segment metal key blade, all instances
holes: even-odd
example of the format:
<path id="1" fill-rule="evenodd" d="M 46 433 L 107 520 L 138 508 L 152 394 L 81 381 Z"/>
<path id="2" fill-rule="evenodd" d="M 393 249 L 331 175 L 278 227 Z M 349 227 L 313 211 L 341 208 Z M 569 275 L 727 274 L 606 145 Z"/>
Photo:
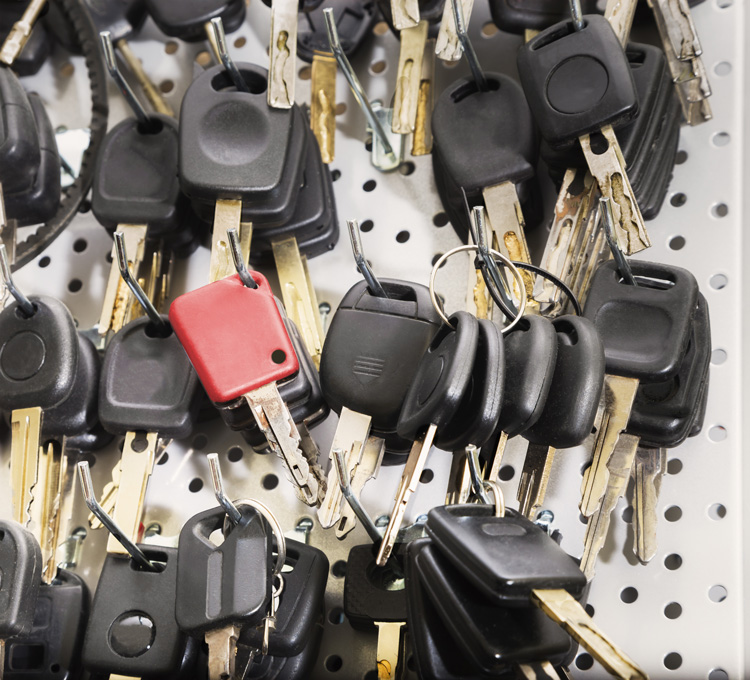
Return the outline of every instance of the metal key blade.
<path id="1" fill-rule="evenodd" d="M 430 424 L 425 433 L 416 439 L 412 447 L 404 468 L 391 515 L 377 555 L 376 563 L 380 566 L 384 566 L 391 554 L 397 539 L 398 533 L 404 518 L 405 512 L 412 495 L 415 492 L 425 465 L 437 431 L 437 425 Z"/>
<path id="2" fill-rule="evenodd" d="M 418 0 L 390 0 L 391 9 L 394 27 L 400 31 L 415 27 L 420 23 L 420 13 Z M 400 38 L 403 39 L 403 33 Z"/>
<path id="3" fill-rule="evenodd" d="M 209 282 L 213 282 L 236 273 L 231 253 L 228 233 L 231 228 L 237 229 L 243 254 L 243 261 L 247 261 L 249 253 L 249 236 L 245 232 L 244 226 L 241 222 L 242 204 L 241 200 L 220 199 L 216 201 L 209 268 Z M 247 239 L 247 253 L 245 249 L 245 243 Z"/>
<path id="4" fill-rule="evenodd" d="M 271 12 L 270 59 L 267 104 L 273 108 L 290 109 L 294 103 L 295 92 L 298 4 L 297 0 L 273 0 Z"/>
<path id="5" fill-rule="evenodd" d="M 396 680 L 401 637 L 402 630 L 405 626 L 405 622 L 374 622 L 378 630 L 377 653 L 377 671 L 379 680 Z"/>
<path id="6" fill-rule="evenodd" d="M 209 655 L 209 680 L 234 680 L 237 651 L 237 644 L 241 630 L 239 626 L 231 625 L 224 628 L 205 632 L 205 640 L 208 646 Z"/>
<path id="7" fill-rule="evenodd" d="M 251 408 L 257 424 L 267 439 L 270 447 L 284 463 L 290 480 L 294 485 L 299 499 L 313 508 L 321 503 L 324 488 L 314 474 L 307 459 L 300 448 L 301 437 L 288 408 L 281 398 L 276 383 L 270 383 L 244 395 Z"/>
<path id="8" fill-rule="evenodd" d="M 120 484 L 122 460 L 120 458 L 112 470 L 112 480 L 105 485 L 99 502 L 101 506 L 107 514 L 111 515 L 113 514 L 119 488 Z M 95 530 L 103 527 L 102 523 L 93 513 L 89 513 L 88 520 L 90 527 Z"/>
<path id="9" fill-rule="evenodd" d="M 415 129 L 417 114 L 422 68 L 422 60 L 424 55 L 427 36 L 428 22 L 424 20 L 412 27 L 404 28 L 400 35 L 400 48 L 392 124 L 392 132 L 400 134 L 409 134 Z"/>
<path id="10" fill-rule="evenodd" d="M 497 481 L 508 440 L 508 434 L 504 432 L 501 432 L 499 438 L 495 453 L 494 453 L 489 473 L 486 478 L 490 481 Z"/>
<path id="11" fill-rule="evenodd" d="M 329 454 L 331 463 L 328 475 L 326 494 L 318 511 L 318 518 L 322 528 L 329 528 L 337 522 L 341 514 L 341 505 L 343 498 L 334 461 L 334 449 L 343 450 L 346 467 L 345 471 L 350 479 L 361 458 L 364 446 L 370 432 L 371 417 L 343 407 L 341 411 Z"/>
<path id="12" fill-rule="evenodd" d="M 550 662 L 544 661 L 545 662 L 530 664 L 519 664 L 517 668 L 519 677 L 525 680 L 560 680 L 560 678 Z"/>
<path id="13" fill-rule="evenodd" d="M 605 542 L 609 527 L 611 514 L 621 497 L 625 494 L 636 454 L 639 438 L 631 435 L 621 434 L 611 458 L 607 466 L 609 479 L 607 489 L 599 509 L 589 520 L 584 541 L 584 547 L 580 567 L 588 579 L 593 579 L 596 559 Z"/>
<path id="14" fill-rule="evenodd" d="M 549 480 L 556 449 L 552 447 L 530 443 L 525 458 L 517 495 L 519 503 L 519 511 L 528 518 L 533 520 L 537 509 L 543 504 Z"/>
<path id="15" fill-rule="evenodd" d="M 29 525 L 31 518 L 30 512 L 34 497 L 34 489 L 37 483 L 39 471 L 39 454 L 42 420 L 43 416 L 42 409 L 38 407 L 13 410 L 11 414 L 11 471 L 13 519 L 25 527 Z"/>
<path id="16" fill-rule="evenodd" d="M 625 255 L 632 255 L 652 246 L 637 202 L 625 169 L 625 164 L 617 138 L 611 125 L 606 125 L 600 129 L 604 139 L 608 145 L 604 153 L 596 153 L 591 149 L 591 135 L 583 135 L 579 138 L 589 169 L 596 180 L 603 197 L 611 199 L 615 218 L 615 233 Z"/>
<path id="17" fill-rule="evenodd" d="M 465 450 L 461 449 L 453 452 L 451 467 L 449 474 L 449 480 L 445 500 L 446 505 L 462 504 L 467 502 L 472 488 L 469 468 Z"/>
<path id="18" fill-rule="evenodd" d="M 431 154 L 432 144 L 431 119 L 432 115 L 434 94 L 435 58 L 435 39 L 427 39 L 425 46 L 422 61 L 415 127 L 413 132 L 411 154 L 416 156 Z"/>
<path id="19" fill-rule="evenodd" d="M 664 42 L 668 41 L 678 60 L 685 61 L 701 55 L 702 49 L 693 20 L 690 8 L 687 0 L 647 0 L 654 14 L 658 28 Z"/>
<path id="20" fill-rule="evenodd" d="M 663 448 L 654 448 L 638 447 L 632 469 L 632 476 L 634 483 L 633 510 L 633 527 L 634 533 L 633 552 L 642 564 L 646 564 L 655 556 L 657 548 L 657 504 L 660 493 L 661 483 L 667 467 L 667 450 Z"/>
<path id="21" fill-rule="evenodd" d="M 351 484 L 352 495 L 358 500 L 366 483 L 377 476 L 381 466 L 385 450 L 385 440 L 370 436 L 367 440 L 361 454 L 359 462 L 355 469 Z M 341 517 L 335 529 L 336 536 L 340 540 L 353 530 L 357 521 L 357 514 L 355 509 L 347 502 L 341 509 Z"/>
<path id="22" fill-rule="evenodd" d="M 57 442 L 50 442 L 40 452 L 39 477 L 39 487 L 43 492 L 42 503 L 33 504 L 41 510 L 39 517 L 33 517 L 39 528 L 38 536 L 43 558 L 42 579 L 44 583 L 51 584 L 57 575 L 57 563 L 56 556 L 60 533 L 63 481 L 67 466 L 67 461 L 62 446 Z"/>
<path id="23" fill-rule="evenodd" d="M 45 6 L 47 0 L 31 0 L 28 5 L 22 16 L 13 26 L 9 34 L 6 38 L 0 49 L 0 62 L 8 66 L 12 66 L 16 58 L 20 55 L 30 36 L 33 29 L 34 24 Z"/>
<path id="24" fill-rule="evenodd" d="M 319 145 L 323 163 L 329 164 L 333 162 L 335 154 L 335 130 L 336 82 L 337 62 L 332 53 L 326 53 L 314 51 L 311 72 L 311 107 L 310 111 L 311 127 Z"/>
<path id="25" fill-rule="evenodd" d="M 592 516 L 598 509 L 609 485 L 608 463 L 615 450 L 620 434 L 626 427 L 639 382 L 635 379 L 606 375 L 603 394 L 604 413 L 594 448 L 591 465 L 584 473 L 582 485 L 581 513 L 586 517 Z"/>
<path id="26" fill-rule="evenodd" d="M 157 88 L 148 76 L 144 69 L 141 61 L 135 54 L 126 39 L 117 40 L 116 46 L 120 54 L 130 70 L 138 82 L 144 94 L 153 108 L 158 113 L 172 117 L 175 116 L 174 110 L 165 100 Z"/>
<path id="27" fill-rule="evenodd" d="M 648 680 L 647 674 L 620 649 L 592 620 L 585 611 L 582 605 L 565 590 L 535 590 L 532 591 L 532 602 L 542 609 L 546 615 L 561 626 L 591 654 L 607 671 L 624 680 Z"/>
<path id="28" fill-rule="evenodd" d="M 158 433 L 133 432 L 126 433 L 121 460 L 121 474 L 112 517 L 128 539 L 134 543 L 138 542 L 147 486 L 153 469 L 158 439 Z M 114 536 L 110 534 L 107 545 L 107 552 L 112 554 L 129 555 L 128 552 Z"/>
<path id="29" fill-rule="evenodd" d="M 463 51 L 456 29 L 453 7 L 454 0 L 446 0 L 444 8 L 438 35 L 437 37 L 435 50 L 437 57 L 446 61 L 457 61 L 461 59 Z M 474 2 L 474 0 L 460 0 L 463 12 L 464 22 L 468 26 Z"/>

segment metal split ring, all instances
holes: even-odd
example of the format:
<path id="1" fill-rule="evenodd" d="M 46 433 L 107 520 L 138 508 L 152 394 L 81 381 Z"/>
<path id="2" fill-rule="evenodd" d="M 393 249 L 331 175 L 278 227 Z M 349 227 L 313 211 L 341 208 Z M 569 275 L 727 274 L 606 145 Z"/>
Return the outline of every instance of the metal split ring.
<path id="1" fill-rule="evenodd" d="M 276 517 L 270 509 L 263 503 L 257 500 L 242 499 L 235 502 L 236 506 L 246 505 L 254 508 L 265 518 L 270 525 L 276 539 L 277 555 L 273 576 L 279 576 L 286 562 L 286 539 L 281 527 Z"/>

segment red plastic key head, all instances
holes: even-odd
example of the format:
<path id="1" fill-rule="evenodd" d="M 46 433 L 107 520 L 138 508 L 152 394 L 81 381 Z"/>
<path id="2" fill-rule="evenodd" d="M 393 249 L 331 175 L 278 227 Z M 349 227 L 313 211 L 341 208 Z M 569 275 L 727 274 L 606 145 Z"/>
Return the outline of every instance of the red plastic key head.
<path id="1" fill-rule="evenodd" d="M 267 384 L 288 377 L 298 371 L 299 364 L 290 339 L 277 307 L 268 281 L 262 274 L 252 271 L 252 277 L 259 284 L 257 289 L 246 288 L 236 274 L 180 296 L 172 303 L 169 314 L 171 324 L 193 365 L 210 399 L 215 402 L 228 402 Z"/>

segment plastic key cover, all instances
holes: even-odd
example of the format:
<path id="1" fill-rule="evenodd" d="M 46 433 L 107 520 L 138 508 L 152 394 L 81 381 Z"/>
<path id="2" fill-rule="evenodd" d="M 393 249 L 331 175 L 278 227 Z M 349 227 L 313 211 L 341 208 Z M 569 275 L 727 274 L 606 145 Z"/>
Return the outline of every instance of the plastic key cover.
<path id="1" fill-rule="evenodd" d="M 541 416 L 552 383 L 557 357 L 557 339 L 555 329 L 551 322 L 544 317 L 527 315 L 519 326 L 504 337 L 506 363 L 504 401 L 497 427 L 510 436 L 514 436 L 533 426 Z"/>
<path id="2" fill-rule="evenodd" d="M 698 284 L 693 274 L 683 268 L 638 260 L 631 260 L 631 268 L 635 276 L 654 280 L 654 284 L 633 286 L 621 282 L 615 263 L 611 261 L 601 264 L 594 274 L 584 309 L 584 316 L 594 322 L 604 346 L 607 373 L 637 379 L 644 383 L 662 382 L 674 377 L 680 368 L 690 335 L 698 297 Z M 660 281 L 672 284 L 665 288 Z"/>
<path id="3" fill-rule="evenodd" d="M 256 289 L 246 288 L 236 274 L 180 296 L 171 305 L 170 318 L 173 328 L 197 372 L 210 399 L 215 402 L 228 402 L 269 383 L 278 381 L 299 371 L 299 364 L 267 279 L 256 270 L 250 273 L 258 285 Z"/>
<path id="4" fill-rule="evenodd" d="M 576 598 L 580 598 L 586 585 L 586 578 L 571 557 L 540 528 L 514 510 L 506 509 L 505 517 L 495 517 L 493 507 L 488 505 L 454 505 L 433 508 L 428 514 L 426 529 L 440 551 L 476 588 L 493 601 L 508 606 L 528 606 L 532 589 L 564 589 Z"/>
<path id="5" fill-rule="evenodd" d="M 5 680 L 25 680 L 32 677 L 36 680 L 72 680 L 82 677 L 81 654 L 90 607 L 90 595 L 87 585 L 79 575 L 59 568 L 54 585 L 42 585 L 37 599 L 33 627 L 30 633 L 6 641 L 6 665 Z"/>
<path id="6" fill-rule="evenodd" d="M 344 585 L 344 612 L 352 627 L 358 630 L 375 630 L 375 622 L 389 622 L 406 621 L 406 595 L 402 578 L 393 568 L 390 562 L 383 567 L 376 566 L 373 546 L 368 544 L 353 547 L 350 551 L 347 560 L 347 567 Z"/>
<path id="7" fill-rule="evenodd" d="M 479 325 L 475 316 L 463 311 L 458 311 L 449 319 L 455 330 L 445 326 L 436 335 L 420 362 L 415 376 L 404 401 L 397 428 L 399 436 L 414 440 L 420 431 L 432 424 L 438 426 L 438 430 L 455 416 L 470 382 L 478 343 Z"/>
<path id="8" fill-rule="evenodd" d="M 0 588 L 0 638 L 3 639 L 30 632 L 32 625 L 37 596 L 41 584 L 42 566 L 41 549 L 33 534 L 12 520 L 0 520 Z"/>
<path id="9" fill-rule="evenodd" d="M 666 382 L 641 385 L 638 389 L 628 423 L 627 433 L 641 437 L 642 445 L 672 448 L 682 443 L 689 435 L 696 417 L 702 406 L 709 370 L 711 351 L 711 335 L 708 302 L 699 293 L 697 310 L 691 329 L 691 336 L 686 353 L 676 377 Z"/>
<path id="10" fill-rule="evenodd" d="M 214 18 L 221 18 L 224 27 L 225 33 L 230 34 L 239 28 L 245 19 L 245 0 L 181 0 L 177 3 L 172 0 L 145 0 L 146 7 L 157 25 L 163 33 L 171 37 L 177 37 L 187 41 L 206 40 L 204 25 Z"/>
<path id="11" fill-rule="evenodd" d="M 585 318 L 572 315 L 566 315 L 551 320 L 557 334 L 557 356 L 551 386 L 541 415 L 535 424 L 522 435 L 530 442 L 562 449 L 580 445 L 592 431 L 603 387 L 605 372 L 604 349 L 598 334 L 592 322 Z"/>
<path id="12" fill-rule="evenodd" d="M 177 172 L 178 164 L 178 123 L 171 117 L 155 114 L 151 116 L 155 131 L 145 130 L 135 118 L 126 118 L 107 133 L 97 158 L 92 195 L 92 210 L 97 220 L 110 231 L 114 231 L 119 224 L 148 224 L 150 237 L 177 229 L 181 226 L 177 221 L 177 206 L 181 191 Z"/>
<path id="13" fill-rule="evenodd" d="M 15 302 L 0 312 L 0 409 L 7 411 L 38 406 L 44 408 L 50 408 L 60 403 L 70 395 L 74 385 L 78 363 L 78 337 L 72 316 L 66 306 L 56 299 L 45 296 L 29 296 L 29 300 L 36 306 L 36 312 L 30 317 L 25 319 Z"/>
<path id="14" fill-rule="evenodd" d="M 33 185 L 41 159 L 38 134 L 33 112 L 27 95 L 16 74 L 9 68 L 0 69 L 0 160 L 0 180 L 4 192 L 11 193 L 26 191 Z"/>
<path id="15" fill-rule="evenodd" d="M 568 654 L 572 645 L 570 636 L 535 606 L 522 607 L 504 607 L 488 601 L 484 594 L 472 586 L 452 564 L 441 554 L 434 544 L 427 544 L 415 559 L 416 568 L 435 608 L 461 651 L 478 666 L 478 670 L 490 674 L 495 674 L 506 670 L 509 664 L 548 660 L 557 666 Z"/>
<path id="16" fill-rule="evenodd" d="M 395 431 L 404 399 L 417 371 L 421 359 L 442 323 L 430 301 L 429 290 L 424 285 L 393 279 L 380 279 L 389 298 L 383 298 L 372 295 L 365 281 L 355 284 L 345 295 L 333 317 L 326 335 L 320 363 L 320 379 L 324 397 L 333 410 L 339 413 L 343 407 L 371 416 L 373 429 L 387 433 Z"/>
<path id="17" fill-rule="evenodd" d="M 634 117 L 638 111 L 638 99 L 629 64 L 621 45 L 608 20 L 598 15 L 584 15 L 584 29 L 576 31 L 572 21 L 561 22 L 543 31 L 520 48 L 517 57 L 519 76 L 530 107 L 545 139 L 553 147 L 574 141 L 581 135 L 598 131 L 602 126 L 610 124 L 616 127 Z"/>
<path id="18" fill-rule="evenodd" d="M 314 51 L 330 52 L 330 46 L 327 35 L 324 19 L 323 10 L 327 8 L 333 9 L 333 14 L 342 48 L 347 56 L 351 57 L 369 35 L 373 24 L 379 15 L 377 5 L 373 2 L 361 2 L 361 0 L 327 0 L 324 4 L 313 11 L 306 13 L 298 25 L 298 46 L 297 53 L 299 57 L 308 62 L 312 62 Z"/>
<path id="19" fill-rule="evenodd" d="M 501 31 L 519 34 L 523 34 L 526 29 L 542 30 L 547 28 L 551 25 L 568 18 L 570 14 L 570 9 L 567 0 L 490 0 L 489 5 L 493 22 Z M 587 14 L 596 11 L 596 0 L 582 0 L 582 13 Z"/>
<path id="20" fill-rule="evenodd" d="M 292 571 L 282 573 L 285 583 L 276 618 L 276 629 L 271 631 L 269 641 L 269 652 L 270 656 L 294 657 L 303 652 L 317 631 L 317 623 L 324 605 L 325 593 L 329 569 L 329 562 L 326 554 L 317 548 L 287 538 L 287 564 L 293 567 Z M 240 643 L 256 648 L 261 646 L 263 635 L 263 625 L 243 627 L 240 637 Z"/>
<path id="21" fill-rule="evenodd" d="M 99 395 L 99 417 L 104 428 L 113 433 L 122 435 L 134 430 L 158 433 L 163 436 L 181 438 L 188 436 L 195 425 L 201 394 L 198 378 L 175 333 L 163 339 L 149 334 L 150 321 L 143 317 L 126 324 L 110 341 L 103 361 Z"/>
<path id="22" fill-rule="evenodd" d="M 100 575 L 86 632 L 83 650 L 83 665 L 88 671 L 140 677 L 166 675 L 178 671 L 182 663 L 187 637 L 178 627 L 175 618 L 176 581 L 178 556 L 176 548 L 147 545 L 139 545 L 148 558 L 163 565 L 163 570 L 156 572 L 140 569 L 128 558 L 108 554 Z"/>
<path id="23" fill-rule="evenodd" d="M 481 448 L 496 429 L 503 401 L 505 362 L 503 337 L 498 326 L 488 319 L 480 319 L 477 350 L 469 386 L 456 414 L 451 421 L 441 428 L 435 440 L 435 447 L 452 451 L 462 449 L 471 444 Z"/>
<path id="24" fill-rule="evenodd" d="M 242 517 L 238 525 L 230 528 L 221 545 L 217 546 L 208 539 L 213 532 L 222 529 L 227 515 L 222 507 L 213 508 L 198 514 L 189 519 L 180 532 L 178 552 L 175 618 L 180 629 L 193 635 L 235 624 L 255 624 L 265 616 L 271 594 L 272 555 L 270 533 L 258 510 L 246 505 L 238 505 Z"/>

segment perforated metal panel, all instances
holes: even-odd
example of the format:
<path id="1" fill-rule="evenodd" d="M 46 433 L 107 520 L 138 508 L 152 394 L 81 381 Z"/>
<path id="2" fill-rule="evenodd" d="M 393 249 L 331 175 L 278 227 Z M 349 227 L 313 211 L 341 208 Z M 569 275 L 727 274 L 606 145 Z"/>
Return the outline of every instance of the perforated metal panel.
<path id="1" fill-rule="evenodd" d="M 742 201 L 745 8 L 738 0 L 708 0 L 693 10 L 713 90 L 713 121 L 681 132 L 680 153 L 666 204 L 658 218 L 648 224 L 654 246 L 641 257 L 686 267 L 694 272 L 710 305 L 713 341 L 711 388 L 704 432 L 669 454 L 669 473 L 664 479 L 659 506 L 659 551 L 648 567 L 634 563 L 627 499 L 617 506 L 589 599 L 596 621 L 654 678 L 746 678 L 743 579 L 741 363 Z M 366 122 L 340 75 L 337 98 L 343 111 L 337 118 L 335 191 L 340 219 L 355 218 L 373 223 L 363 236 L 366 253 L 378 275 L 427 282 L 434 256 L 459 243 L 444 219 L 433 181 L 430 157 L 410 158 L 403 171 L 384 176 L 371 166 L 364 143 Z M 275 456 L 254 454 L 240 437 L 217 420 L 201 424 L 191 440 L 171 443 L 153 474 L 146 499 L 145 525 L 159 523 L 162 532 L 154 542 L 174 541 L 185 519 L 214 504 L 205 453 L 218 451 L 231 497 L 255 497 L 273 506 L 286 531 L 314 513 L 297 502 Z M 16 274 L 16 282 L 27 294 L 56 294 L 69 306 L 82 329 L 97 322 L 112 242 L 90 213 L 81 215 L 45 253 Z M 314 524 L 308 540 L 328 553 L 332 568 L 328 588 L 325 635 L 314 678 L 373 678 L 375 636 L 354 632 L 341 615 L 343 586 L 342 565 L 351 546 L 368 540 L 359 527 L 345 542 Z M 61 56 L 24 84 L 42 94 L 55 125 L 75 128 L 84 125 L 88 93 L 82 61 Z M 175 109 L 194 74 L 196 55 L 206 46 L 168 43 L 150 23 L 132 46 Z M 585 531 L 577 507 L 585 450 L 558 451 L 545 506 L 555 512 L 554 526 L 563 533 L 563 548 L 579 556 Z M 378 30 L 353 63 L 371 99 L 389 101 L 394 89 L 399 44 L 389 32 Z M 344 235 L 334 251 L 309 262 L 319 299 L 335 307 L 347 289 L 359 279 Z M 471 33 L 483 67 L 513 74 L 519 38 L 490 30 L 488 8 L 480 0 L 471 18 Z M 269 10 L 256 0 L 249 5 L 247 25 L 229 38 L 236 59 L 266 64 Z M 434 449 L 427 464 L 434 478 L 420 487 L 406 517 L 412 520 L 443 500 L 451 455 Z M 374 517 L 387 513 L 402 468 L 388 467 L 364 491 L 363 502 Z M 172 297 L 206 282 L 209 252 L 202 248 L 176 269 Z M 438 286 L 450 310 L 463 304 L 465 261 L 458 257 L 441 269 Z M 104 557 L 105 535 L 89 529 L 78 570 L 93 587 Z M 509 504 L 514 499 L 525 448 L 521 439 L 510 444 L 502 482 Z M 94 481 L 101 490 L 119 456 L 116 444 L 92 457 Z M 582 653 L 571 669 L 576 678 L 607 678 L 607 674 Z M 437 90 L 468 71 L 464 63 L 452 68 L 437 64 Z M 333 418 L 313 432 L 325 456 L 335 425 Z M 309 68 L 300 61 L 297 101 L 309 101 Z M 126 113 L 115 86 L 110 87 L 113 124 Z M 7 445 L 0 452 L 0 485 L 8 484 Z M 10 494 L 0 494 L 0 515 L 10 515 Z M 76 497 L 77 525 L 86 526 L 82 498 Z M 543 228 L 530 239 L 544 241 Z"/>

